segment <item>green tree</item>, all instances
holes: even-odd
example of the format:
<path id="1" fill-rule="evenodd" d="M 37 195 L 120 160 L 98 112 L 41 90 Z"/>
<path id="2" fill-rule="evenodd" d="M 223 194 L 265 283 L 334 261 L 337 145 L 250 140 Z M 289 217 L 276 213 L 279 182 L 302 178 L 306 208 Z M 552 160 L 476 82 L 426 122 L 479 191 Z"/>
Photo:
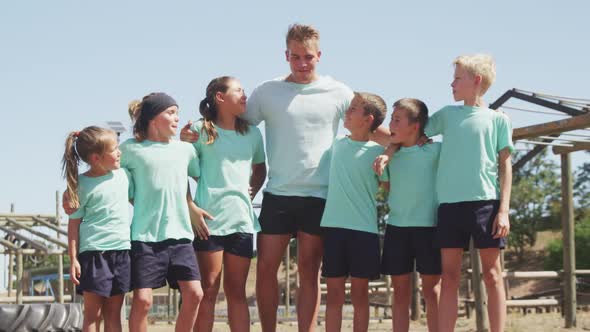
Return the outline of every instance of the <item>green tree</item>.
<path id="1" fill-rule="evenodd" d="M 590 252 L 590 217 L 576 224 L 575 229 L 575 245 L 576 265 L 576 269 L 590 269 L 590 255 L 587 254 Z M 551 270 L 558 271 L 563 269 L 563 241 L 560 239 L 550 241 L 546 248 L 547 254 L 544 261 L 544 266 L 546 270 Z"/>
<path id="2" fill-rule="evenodd" d="M 574 185 L 573 185 L 576 210 L 575 211 L 576 219 L 581 220 L 590 217 L 590 162 L 586 162 L 579 167 L 574 173 Z M 590 151 L 585 151 L 586 154 L 590 155 Z"/>
<path id="3" fill-rule="evenodd" d="M 556 171 L 558 167 L 556 163 L 547 157 L 548 152 L 544 151 L 528 162 L 522 167 L 514 172 L 511 199 L 511 233 L 508 238 L 508 245 L 515 250 L 518 258 L 522 260 L 526 248 L 535 244 L 537 231 L 541 227 L 558 219 L 553 208 L 560 199 L 560 180 Z M 514 160 L 519 160 L 523 153 L 518 153 L 514 156 Z"/>

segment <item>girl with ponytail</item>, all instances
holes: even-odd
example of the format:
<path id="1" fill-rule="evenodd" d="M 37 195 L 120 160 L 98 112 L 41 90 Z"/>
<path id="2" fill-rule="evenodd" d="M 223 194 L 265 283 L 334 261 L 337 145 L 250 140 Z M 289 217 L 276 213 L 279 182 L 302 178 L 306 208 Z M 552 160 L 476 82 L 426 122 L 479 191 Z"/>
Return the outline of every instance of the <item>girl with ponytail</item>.
<path id="1" fill-rule="evenodd" d="M 68 250 L 70 258 L 70 278 L 78 286 L 77 291 L 84 296 L 84 312 L 83 331 L 97 331 L 102 314 L 104 318 L 106 331 L 121 331 L 120 311 L 125 293 L 130 290 L 130 223 L 128 208 L 130 182 L 127 174 L 120 166 L 120 155 L 116 133 L 111 130 L 90 126 L 79 132 L 71 132 L 66 140 L 62 166 L 64 176 L 67 180 L 67 194 L 73 213 L 69 216 L 68 231 Z M 82 174 L 78 174 L 80 160 L 89 165 L 89 170 Z"/>
<path id="2" fill-rule="evenodd" d="M 254 213 L 251 201 L 262 185 L 266 176 L 265 156 L 261 133 L 257 127 L 251 126 L 240 117 L 246 110 L 246 97 L 238 79 L 226 76 L 213 79 L 207 86 L 205 97 L 200 103 L 199 110 L 203 118 L 190 128 L 199 134 L 199 138 L 193 145 L 199 157 L 200 171 L 195 198 L 195 203 L 216 218 L 210 222 L 199 216 L 192 221 L 196 228 L 196 235 L 194 245 L 202 275 L 204 297 L 199 309 L 195 331 L 212 331 L 216 299 L 220 287 L 222 266 L 225 271 L 223 275 L 223 283 L 228 305 L 228 317 L 231 331 L 249 331 L 250 321 L 245 289 L 250 263 L 253 253 L 253 234 L 259 230 L 258 220 Z"/>

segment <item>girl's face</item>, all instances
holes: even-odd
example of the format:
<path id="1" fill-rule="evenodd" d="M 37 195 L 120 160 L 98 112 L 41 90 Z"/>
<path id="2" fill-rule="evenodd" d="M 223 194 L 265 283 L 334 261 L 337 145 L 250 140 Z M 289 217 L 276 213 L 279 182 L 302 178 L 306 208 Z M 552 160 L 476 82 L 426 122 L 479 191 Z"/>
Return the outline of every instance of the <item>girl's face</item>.
<path id="1" fill-rule="evenodd" d="M 174 105 L 169 107 L 165 110 L 159 114 L 152 120 L 150 122 L 150 127 L 153 128 L 154 132 L 158 137 L 163 138 L 169 138 L 176 135 L 179 120 L 178 113 L 178 107 Z"/>
<path id="2" fill-rule="evenodd" d="M 227 82 L 228 90 L 224 93 L 218 92 L 216 95 L 216 101 L 220 109 L 223 109 L 228 111 L 235 116 L 239 116 L 246 112 L 246 102 L 247 98 L 244 90 L 238 80 L 232 79 Z"/>
<path id="3" fill-rule="evenodd" d="M 99 161 L 103 169 L 109 171 L 120 168 L 120 158 L 121 154 L 117 140 L 117 136 L 113 136 L 108 142 L 103 153 L 99 157 Z"/>

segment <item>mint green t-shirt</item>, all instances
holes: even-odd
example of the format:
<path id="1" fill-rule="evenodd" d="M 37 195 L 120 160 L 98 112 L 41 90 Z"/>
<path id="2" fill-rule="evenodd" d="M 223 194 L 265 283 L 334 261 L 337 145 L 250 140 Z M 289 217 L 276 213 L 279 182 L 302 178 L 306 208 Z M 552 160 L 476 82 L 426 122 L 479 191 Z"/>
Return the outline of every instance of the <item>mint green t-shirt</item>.
<path id="1" fill-rule="evenodd" d="M 79 229 L 79 253 L 87 251 L 126 250 L 130 249 L 130 231 L 129 198 L 130 183 L 128 175 L 124 169 L 116 169 L 102 176 L 96 177 L 91 177 L 79 174 L 78 194 L 80 206 L 70 217 L 70 219 L 82 219 Z"/>
<path id="2" fill-rule="evenodd" d="M 354 96 L 352 90 L 341 83 L 329 77 L 321 77 L 309 84 L 299 84 L 285 81 L 284 77 L 262 83 L 255 89 L 248 100 L 247 111 L 244 118 L 255 126 L 264 121 L 269 169 L 269 178 L 265 191 L 275 195 L 326 198 L 328 183 L 328 167 L 320 167 L 320 158 L 332 145 L 338 129 L 338 125 Z"/>
<path id="3" fill-rule="evenodd" d="M 249 194 L 249 186 L 252 164 L 264 163 L 265 157 L 262 136 L 259 129 L 251 125 L 245 136 L 233 130 L 225 130 L 215 125 L 218 136 L 212 144 L 206 144 L 208 136 L 202 128 L 203 122 L 199 121 L 193 125 L 192 130 L 199 132 L 200 136 L 197 142 L 193 143 L 199 157 L 200 165 L 200 175 L 195 196 L 195 203 L 213 216 L 215 220 L 206 220 L 210 234 L 220 236 L 235 233 L 253 233 L 260 230 L 257 218 L 254 212 Z"/>
<path id="4" fill-rule="evenodd" d="M 390 184 L 388 203 L 390 210 L 387 223 L 398 227 L 431 227 L 436 226 L 438 205 L 435 187 L 441 143 L 434 143 L 421 146 L 403 147 L 395 153 L 385 170 L 389 178 Z"/>
<path id="5" fill-rule="evenodd" d="M 376 196 L 379 185 L 379 179 L 372 169 L 372 165 L 376 157 L 384 152 L 384 148 L 375 142 L 354 141 L 347 137 L 335 140 L 329 155 L 330 161 L 329 186 L 326 204 L 321 223 L 321 227 L 329 227 L 342 228 L 373 233 L 378 233 L 378 226 Z M 382 181 L 387 181 L 386 175 Z"/>
<path id="6" fill-rule="evenodd" d="M 443 135 L 443 139 L 437 176 L 437 190 L 439 203 L 452 203 L 466 201 L 487 200 L 498 199 L 499 195 L 498 170 L 498 153 L 505 148 L 509 148 L 512 153 L 514 149 L 512 139 L 512 130 L 510 120 L 504 113 L 486 108 L 465 106 L 447 106 L 430 116 L 425 131 L 427 136 Z"/>
<path id="7" fill-rule="evenodd" d="M 199 177 L 199 171 L 198 157 L 195 150 L 191 144 L 178 141 L 172 141 L 165 143 L 146 140 L 138 142 L 134 139 L 130 139 L 120 145 L 121 155 L 121 166 L 125 168 L 131 173 L 134 186 L 134 210 L 131 228 L 131 241 L 158 242 L 168 239 L 194 239 L 187 202 L 188 176 Z"/>

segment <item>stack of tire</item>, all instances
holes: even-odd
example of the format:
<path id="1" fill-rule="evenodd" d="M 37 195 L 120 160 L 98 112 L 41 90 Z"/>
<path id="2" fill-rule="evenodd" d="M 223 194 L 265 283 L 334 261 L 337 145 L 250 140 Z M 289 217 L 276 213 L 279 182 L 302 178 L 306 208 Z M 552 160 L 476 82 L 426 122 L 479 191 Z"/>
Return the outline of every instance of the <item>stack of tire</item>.
<path id="1" fill-rule="evenodd" d="M 4 304 L 0 305 L 0 332 L 27 332 L 40 331 L 73 332 L 82 330 L 83 317 L 81 305 L 77 303 L 60 304 L 56 303 L 48 304 L 26 304 L 22 305 Z"/>

